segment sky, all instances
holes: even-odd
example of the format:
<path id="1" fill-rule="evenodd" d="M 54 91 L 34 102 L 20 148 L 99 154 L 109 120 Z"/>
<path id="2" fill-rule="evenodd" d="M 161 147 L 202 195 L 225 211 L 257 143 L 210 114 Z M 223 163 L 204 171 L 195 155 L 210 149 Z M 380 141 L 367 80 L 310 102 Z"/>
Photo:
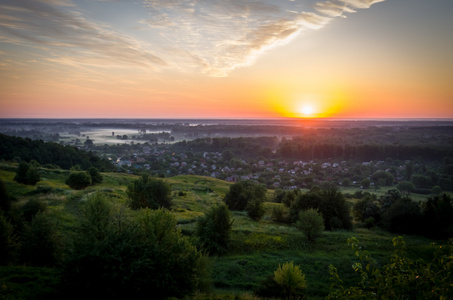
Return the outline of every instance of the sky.
<path id="1" fill-rule="evenodd" d="M 453 0 L 199 0 L 0 0 L 0 118 L 313 118 L 453 118 Z"/>

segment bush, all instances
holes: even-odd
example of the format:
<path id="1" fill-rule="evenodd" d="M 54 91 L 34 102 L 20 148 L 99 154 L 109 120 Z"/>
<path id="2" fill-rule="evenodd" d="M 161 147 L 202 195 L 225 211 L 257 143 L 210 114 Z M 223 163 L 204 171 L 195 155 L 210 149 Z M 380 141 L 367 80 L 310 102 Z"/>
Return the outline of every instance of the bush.
<path id="1" fill-rule="evenodd" d="M 224 200 L 229 209 L 237 211 L 244 211 L 249 203 L 256 199 L 259 201 L 264 202 L 266 199 L 266 189 L 263 185 L 246 180 L 244 181 L 240 181 L 230 186 L 229 192 L 225 196 Z"/>
<path id="2" fill-rule="evenodd" d="M 299 219 L 296 224 L 296 227 L 304 233 L 306 237 L 309 241 L 313 241 L 320 236 L 324 229 L 324 221 L 322 216 L 317 210 L 313 209 L 308 209 L 299 213 Z"/>
<path id="3" fill-rule="evenodd" d="M 128 196 L 131 201 L 130 205 L 132 209 L 148 208 L 152 209 L 165 208 L 170 209 L 172 204 L 171 199 L 171 189 L 170 185 L 166 183 L 161 179 L 152 179 L 149 175 L 145 174 L 140 179 L 136 180 L 128 186 L 127 192 Z"/>
<path id="4" fill-rule="evenodd" d="M 326 230 L 343 229 L 352 229 L 352 222 L 348 205 L 342 193 L 336 188 L 329 188 L 327 189 L 313 189 L 309 192 L 301 195 L 293 202 L 290 208 L 290 218 L 293 223 L 297 222 L 299 216 L 299 212 L 310 208 L 317 209 L 322 215 L 324 219 L 324 226 Z"/>
<path id="5" fill-rule="evenodd" d="M 404 194 L 408 196 L 412 192 L 415 190 L 415 186 L 412 182 L 408 181 L 402 181 L 398 183 L 397 187 L 398 191 L 399 191 Z"/>
<path id="6" fill-rule="evenodd" d="M 27 163 L 25 161 L 21 161 L 23 162 L 20 162 L 15 175 L 14 180 L 16 182 L 28 185 L 35 185 L 39 180 L 40 182 L 40 176 L 35 166 Z"/>
<path id="7" fill-rule="evenodd" d="M 44 213 L 47 209 L 47 205 L 43 202 L 39 200 L 35 199 L 29 199 L 24 205 L 21 210 L 22 211 L 22 215 L 25 221 L 30 222 L 31 222 L 34 217 L 39 213 Z"/>
<path id="8" fill-rule="evenodd" d="M 430 262 L 426 263 L 421 259 L 414 261 L 408 257 L 404 240 L 402 237 L 394 237 L 393 242 L 395 249 L 391 259 L 390 263 L 379 268 L 374 259 L 372 259 L 368 252 L 363 250 L 356 238 L 352 238 L 348 239 L 348 243 L 352 246 L 353 251 L 360 261 L 353 264 L 353 269 L 359 274 L 361 279 L 356 286 L 344 287 L 342 282 L 335 267 L 330 264 L 329 271 L 332 280 L 331 291 L 327 299 L 451 299 L 453 295 L 453 288 L 450 283 L 453 282 L 453 274 L 451 270 L 453 266 L 453 241 L 450 239 L 447 249 L 439 247 L 435 254 L 434 259 Z"/>
<path id="9" fill-rule="evenodd" d="M 431 197 L 421 204 L 422 210 L 424 217 L 423 227 L 425 231 L 425 235 L 434 238 L 447 238 L 453 236 L 453 200 L 450 196 L 446 194 L 442 194 Z"/>
<path id="10" fill-rule="evenodd" d="M 413 202 L 412 199 L 404 198 L 397 201 L 384 212 L 382 221 L 384 228 L 394 233 L 417 234 L 421 234 L 422 214 L 421 209 L 418 203 Z"/>
<path id="11" fill-rule="evenodd" d="M 374 173 L 371 178 L 375 183 L 379 183 L 379 185 L 389 186 L 392 185 L 395 179 L 391 173 L 385 171 L 379 170 Z"/>
<path id="12" fill-rule="evenodd" d="M 91 185 L 91 179 L 90 175 L 86 172 L 80 171 L 72 171 L 69 176 L 65 182 L 67 185 L 74 189 L 79 190 L 83 189 Z"/>
<path id="13" fill-rule="evenodd" d="M 353 212 L 356 218 L 362 222 L 369 218 L 373 218 L 375 220 L 379 221 L 381 218 L 381 209 L 378 201 L 374 195 L 372 195 L 368 194 L 361 199 L 356 202 L 353 207 Z"/>
<path id="14" fill-rule="evenodd" d="M 11 199 L 8 194 L 6 187 L 3 180 L 0 177 L 0 210 L 2 210 L 4 212 L 8 212 L 11 208 Z"/>
<path id="15" fill-rule="evenodd" d="M 257 221 L 261 219 L 264 215 L 266 211 L 265 207 L 264 206 L 263 199 L 255 198 L 249 201 L 245 209 L 247 213 L 247 214 L 252 220 Z"/>
<path id="16" fill-rule="evenodd" d="M 22 261 L 33 266 L 53 266 L 57 264 L 61 261 L 62 247 L 62 240 L 55 223 L 50 216 L 44 213 L 38 213 L 33 219 L 30 224 L 26 224 L 21 246 L 21 253 Z"/>
<path id="17" fill-rule="evenodd" d="M 92 182 L 92 184 L 98 183 L 102 183 L 103 179 L 102 175 L 99 173 L 98 169 L 94 167 L 90 167 L 87 171 L 91 178 Z"/>
<path id="18" fill-rule="evenodd" d="M 254 290 L 253 294 L 264 299 L 273 298 L 278 298 L 282 297 L 282 293 L 280 285 L 274 280 L 274 275 L 269 275 L 261 282 L 259 284 Z"/>
<path id="19" fill-rule="evenodd" d="M 301 271 L 299 265 L 295 266 L 293 262 L 283 264 L 282 266 L 279 265 L 278 269 L 274 273 L 274 279 L 280 289 L 280 293 L 282 298 L 289 299 L 298 299 L 303 297 L 303 293 L 307 285 L 306 283 L 305 276 Z"/>
<path id="20" fill-rule="evenodd" d="M 281 223 L 289 223 L 288 212 L 283 206 L 273 206 L 271 212 L 271 217 L 274 222 Z"/>
<path id="21" fill-rule="evenodd" d="M 0 211 L 0 265 L 5 265 L 9 263 L 13 262 L 16 251 L 18 247 L 18 240 L 14 232 L 14 227 L 4 215 Z"/>
<path id="22" fill-rule="evenodd" d="M 226 205 L 219 205 L 212 208 L 202 217 L 197 221 L 196 228 L 196 234 L 199 240 L 199 246 L 210 254 L 224 254 L 228 249 L 233 221 L 231 219 L 231 215 Z"/>

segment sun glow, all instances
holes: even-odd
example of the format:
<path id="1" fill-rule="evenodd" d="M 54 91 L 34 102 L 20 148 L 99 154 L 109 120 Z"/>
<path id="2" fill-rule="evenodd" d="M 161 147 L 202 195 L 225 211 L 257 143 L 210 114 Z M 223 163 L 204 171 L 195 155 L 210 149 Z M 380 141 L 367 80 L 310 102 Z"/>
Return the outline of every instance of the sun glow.
<path id="1" fill-rule="evenodd" d="M 310 117 L 314 112 L 313 107 L 309 105 L 304 105 L 306 106 L 303 106 L 301 111 L 306 117 Z"/>

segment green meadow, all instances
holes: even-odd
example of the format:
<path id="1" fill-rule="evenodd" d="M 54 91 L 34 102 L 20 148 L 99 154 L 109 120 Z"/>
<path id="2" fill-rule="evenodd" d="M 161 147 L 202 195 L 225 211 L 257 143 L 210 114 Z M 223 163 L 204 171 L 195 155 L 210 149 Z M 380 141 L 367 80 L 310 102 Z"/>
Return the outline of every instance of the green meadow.
<path id="1" fill-rule="evenodd" d="M 314 242 L 307 241 L 301 232 L 291 225 L 273 222 L 270 208 L 284 204 L 272 203 L 274 191 L 268 189 L 265 216 L 259 221 L 252 221 L 245 212 L 232 212 L 233 223 L 232 240 L 228 253 L 222 256 L 210 257 L 212 287 L 211 291 L 197 294 L 191 297 L 197 299 L 252 299 L 254 290 L 283 263 L 292 261 L 301 267 L 302 272 L 306 275 L 307 285 L 306 294 L 308 299 L 324 299 L 329 293 L 330 284 L 328 266 L 332 264 L 338 269 L 345 286 L 357 283 L 360 279 L 351 267 L 357 260 L 347 242 L 348 238 L 355 237 L 360 241 L 362 248 L 369 251 L 378 264 L 387 263 L 393 250 L 392 239 L 396 235 L 377 229 L 355 228 L 351 231 L 340 231 L 324 232 L 321 237 Z M 103 182 L 82 190 L 73 190 L 64 183 L 70 171 L 39 168 L 41 179 L 36 186 L 29 186 L 17 183 L 13 180 L 15 167 L 8 164 L 0 164 L 0 177 L 4 182 L 15 207 L 23 206 L 29 199 L 37 199 L 46 203 L 49 211 L 56 220 L 62 236 L 69 238 L 80 204 L 90 195 L 98 191 L 106 195 L 111 202 L 128 203 L 127 185 L 140 177 L 122 173 L 102 173 Z M 195 240 L 194 232 L 197 219 L 214 205 L 221 203 L 231 184 L 224 181 L 207 177 L 186 175 L 163 179 L 171 185 L 173 205 L 171 210 L 184 234 Z M 58 269 L 21 266 L 0 266 L 0 298 L 7 299 L 51 299 L 58 289 Z M 431 260 L 434 250 L 433 241 L 419 236 L 404 236 L 411 257 Z"/>

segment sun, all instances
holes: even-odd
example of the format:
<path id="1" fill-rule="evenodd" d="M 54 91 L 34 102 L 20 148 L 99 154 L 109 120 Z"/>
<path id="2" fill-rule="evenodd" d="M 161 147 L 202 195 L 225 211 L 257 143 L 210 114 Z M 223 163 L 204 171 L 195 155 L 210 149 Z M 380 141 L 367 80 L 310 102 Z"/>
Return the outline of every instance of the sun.
<path id="1" fill-rule="evenodd" d="M 308 105 L 304 105 L 301 110 L 302 114 L 307 117 L 309 117 L 313 115 L 314 111 L 312 106 Z"/>

